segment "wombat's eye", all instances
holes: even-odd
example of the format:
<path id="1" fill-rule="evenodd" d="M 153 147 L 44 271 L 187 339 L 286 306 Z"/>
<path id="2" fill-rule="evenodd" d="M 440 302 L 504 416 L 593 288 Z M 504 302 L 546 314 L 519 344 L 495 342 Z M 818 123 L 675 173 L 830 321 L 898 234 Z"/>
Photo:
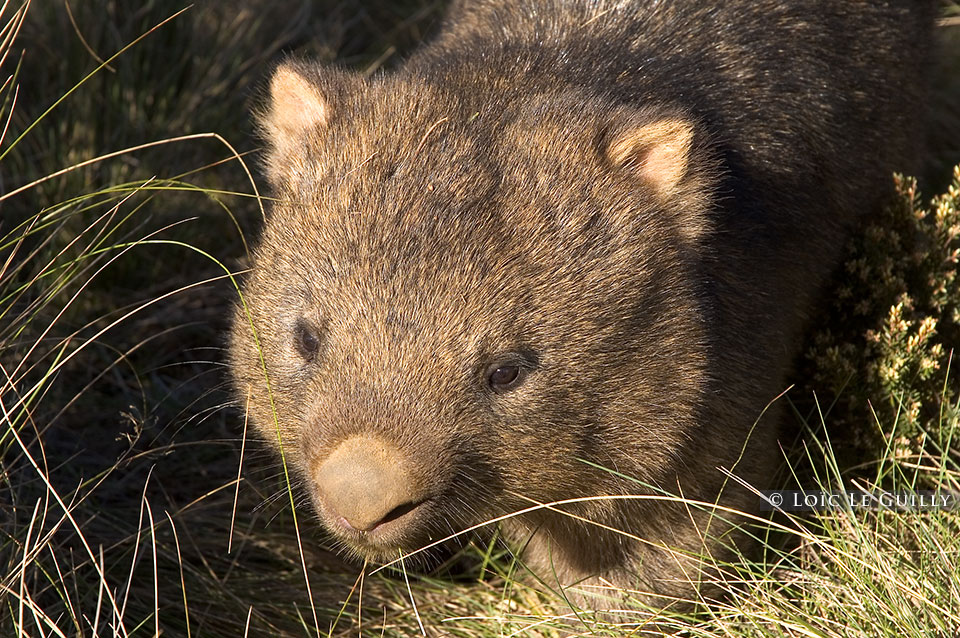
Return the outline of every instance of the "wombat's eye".
<path id="1" fill-rule="evenodd" d="M 306 361 L 312 361 L 315 357 L 320 348 L 320 338 L 316 330 L 305 321 L 301 319 L 297 321 L 295 328 L 295 344 L 298 352 Z"/>
<path id="2" fill-rule="evenodd" d="M 487 371 L 487 378 L 490 388 L 497 392 L 503 392 L 519 386 L 525 376 L 525 372 L 524 368 L 517 364 L 512 363 L 492 364 Z"/>

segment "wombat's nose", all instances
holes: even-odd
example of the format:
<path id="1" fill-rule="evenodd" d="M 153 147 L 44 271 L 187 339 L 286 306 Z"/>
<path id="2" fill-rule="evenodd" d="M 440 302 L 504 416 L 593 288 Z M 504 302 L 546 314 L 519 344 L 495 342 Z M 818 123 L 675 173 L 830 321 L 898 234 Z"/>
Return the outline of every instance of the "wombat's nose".
<path id="1" fill-rule="evenodd" d="M 360 531 L 371 531 L 382 524 L 399 517 L 415 508 L 423 499 L 417 485 L 408 469 L 409 464 L 402 453 L 393 446 L 379 439 L 368 437 L 354 437 L 341 442 L 317 468 L 314 477 L 325 503 L 334 515 L 341 517 L 353 528 Z"/>

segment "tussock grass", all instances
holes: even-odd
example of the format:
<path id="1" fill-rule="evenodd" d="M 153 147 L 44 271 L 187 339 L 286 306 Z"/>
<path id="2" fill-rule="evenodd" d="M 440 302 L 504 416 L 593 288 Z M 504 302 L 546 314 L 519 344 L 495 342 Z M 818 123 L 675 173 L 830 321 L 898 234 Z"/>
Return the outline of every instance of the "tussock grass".
<path id="1" fill-rule="evenodd" d="M 344 564 L 323 545 L 323 537 L 305 514 L 297 527 L 289 502 L 304 503 L 296 485 L 289 492 L 273 454 L 247 436 L 242 407 L 223 391 L 222 338 L 248 245 L 262 213 L 247 165 L 255 146 L 247 116 L 263 73 L 281 53 L 295 50 L 372 72 L 392 63 L 428 32 L 443 4 L 424 1 L 310 2 L 303 0 L 214 0 L 186 9 L 178 3 L 0 2 L 0 499 L 0 636 L 463 636 L 644 635 L 668 627 L 690 636 L 956 636 L 960 623 L 960 514 L 839 511 L 813 516 L 781 515 L 761 529 L 764 554 L 714 566 L 724 597 L 701 600 L 696 611 L 651 611 L 635 604 L 607 617 L 570 605 L 535 578 L 499 543 L 467 544 L 426 576 L 404 569 L 410 558 L 388 570 Z M 794 466 L 819 469 L 798 479 L 806 487 L 904 489 L 937 486 L 960 491 L 960 469 L 956 455 L 957 395 L 943 392 L 937 431 L 947 442 L 913 455 L 897 454 L 897 417 L 875 423 L 889 444 L 879 462 L 853 475 L 841 470 L 827 439 L 812 436 Z M 830 412 L 809 421 L 830 425 Z"/>

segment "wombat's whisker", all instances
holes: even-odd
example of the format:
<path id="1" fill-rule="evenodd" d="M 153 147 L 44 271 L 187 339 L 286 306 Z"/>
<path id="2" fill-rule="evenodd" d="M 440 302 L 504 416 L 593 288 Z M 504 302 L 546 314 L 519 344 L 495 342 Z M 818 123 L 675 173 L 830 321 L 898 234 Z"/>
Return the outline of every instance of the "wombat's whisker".
<path id="1" fill-rule="evenodd" d="M 302 490 L 302 486 L 299 481 L 291 482 L 289 489 L 285 486 L 264 499 L 256 506 L 254 507 L 254 511 L 258 511 L 274 504 L 279 500 L 289 495 L 290 491 L 294 492 L 294 501 L 296 502 L 298 491 Z M 277 511 L 269 520 L 271 522 L 281 511 Z M 306 496 L 302 502 L 309 502 L 309 496 Z"/>

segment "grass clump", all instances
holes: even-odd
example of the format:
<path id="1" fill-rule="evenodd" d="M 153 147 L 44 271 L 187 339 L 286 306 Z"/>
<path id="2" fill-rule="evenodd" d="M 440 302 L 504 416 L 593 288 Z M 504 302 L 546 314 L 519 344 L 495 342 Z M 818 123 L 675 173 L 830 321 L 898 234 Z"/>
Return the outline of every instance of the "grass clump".
<path id="1" fill-rule="evenodd" d="M 228 270 L 198 246 L 207 235 L 193 231 L 194 244 L 185 244 L 183 227 L 200 225 L 185 209 L 215 211 L 220 245 L 243 245 L 228 203 L 253 201 L 249 180 L 246 191 L 230 192 L 208 167 L 232 162 L 235 185 L 249 179 L 230 145 L 213 133 L 151 138 L 130 134 L 118 146 L 97 136 L 104 99 L 123 107 L 124 93 L 108 82 L 91 94 L 96 78 L 124 71 L 123 56 L 178 20 L 172 11 L 116 50 L 109 49 L 101 56 L 63 56 L 65 68 L 85 60 L 84 72 L 55 81 L 59 94 L 39 92 L 52 68 L 36 64 L 35 54 L 44 52 L 36 15 L 50 10 L 50 4 L 0 4 L 3 134 L 0 138 L 0 172 L 4 176 L 0 228 L 0 636 L 154 635 L 171 621 L 159 618 L 171 600 L 186 600 L 180 586 L 185 570 L 179 542 L 189 538 L 182 517 L 211 486 L 166 484 L 158 499 L 156 483 L 171 470 L 160 461 L 187 445 L 176 432 L 207 417 L 212 358 L 198 349 L 185 361 L 183 350 L 216 342 L 216 322 L 202 302 L 228 298 Z M 155 165 L 151 151 L 175 147 L 187 160 L 171 169 Z M 223 435 L 209 437 L 206 454 L 223 443 Z M 204 457 L 198 454 L 184 460 L 187 468 Z"/>

